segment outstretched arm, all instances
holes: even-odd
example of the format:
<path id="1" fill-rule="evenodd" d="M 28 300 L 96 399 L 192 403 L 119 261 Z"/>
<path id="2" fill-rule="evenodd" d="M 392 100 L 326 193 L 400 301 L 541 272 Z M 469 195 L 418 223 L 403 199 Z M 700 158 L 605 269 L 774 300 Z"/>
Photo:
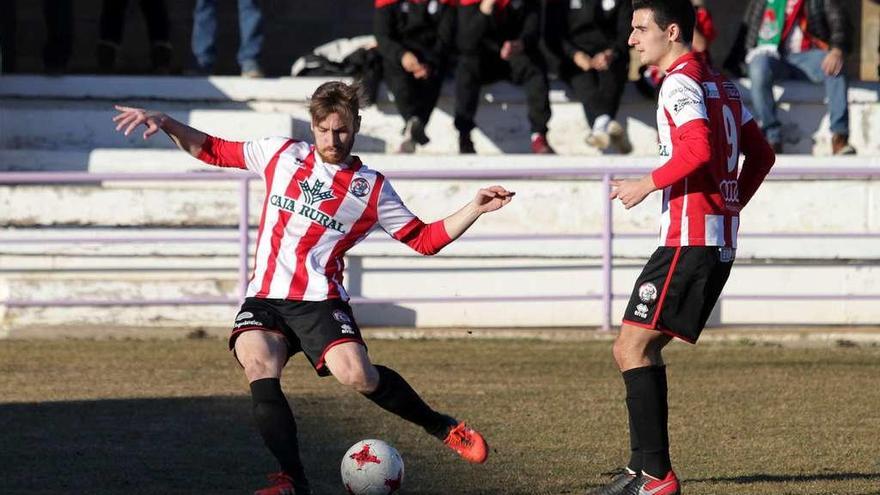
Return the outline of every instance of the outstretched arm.
<path id="1" fill-rule="evenodd" d="M 474 199 L 459 210 L 443 220 L 443 225 L 451 241 L 456 239 L 462 235 L 482 214 L 491 212 L 499 209 L 509 203 L 512 199 L 515 193 L 507 190 L 501 186 L 496 185 L 487 188 L 483 188 L 478 191 Z"/>
<path id="2" fill-rule="evenodd" d="M 391 188 L 386 206 L 380 206 L 380 221 L 385 229 L 396 239 L 406 244 L 419 253 L 426 255 L 433 255 L 460 236 L 483 214 L 497 210 L 510 202 L 515 193 L 511 192 L 500 186 L 493 186 L 480 189 L 474 199 L 459 210 L 446 218 L 432 223 L 426 224 L 414 216 L 403 204 Z"/>
<path id="3" fill-rule="evenodd" d="M 199 159 L 203 145 L 208 138 L 207 134 L 181 123 L 161 112 L 149 111 L 145 109 L 115 105 L 115 109 L 119 112 L 112 120 L 117 124 L 116 131 L 122 131 L 127 136 L 133 132 L 139 125 L 144 125 L 146 129 L 143 134 L 143 139 L 148 139 L 161 129 L 180 149 Z"/>

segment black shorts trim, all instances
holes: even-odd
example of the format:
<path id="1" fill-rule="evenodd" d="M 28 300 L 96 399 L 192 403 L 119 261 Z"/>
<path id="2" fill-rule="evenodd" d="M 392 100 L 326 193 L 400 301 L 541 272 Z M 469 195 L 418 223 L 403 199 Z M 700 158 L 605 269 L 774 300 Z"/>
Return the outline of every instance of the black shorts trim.
<path id="1" fill-rule="evenodd" d="M 636 282 L 622 323 L 642 328 L 658 331 L 689 343 L 696 343 L 713 309 L 728 278 L 735 254 L 732 248 L 705 246 L 664 247 L 657 249 L 646 264 Z"/>
<path id="2" fill-rule="evenodd" d="M 328 351 L 334 347 L 340 344 L 353 342 L 358 343 L 366 347 L 366 345 L 362 339 L 350 338 L 342 338 L 328 344 L 323 350 L 320 357 L 315 365 L 316 370 L 321 370 L 325 368 L 325 357 Z"/>

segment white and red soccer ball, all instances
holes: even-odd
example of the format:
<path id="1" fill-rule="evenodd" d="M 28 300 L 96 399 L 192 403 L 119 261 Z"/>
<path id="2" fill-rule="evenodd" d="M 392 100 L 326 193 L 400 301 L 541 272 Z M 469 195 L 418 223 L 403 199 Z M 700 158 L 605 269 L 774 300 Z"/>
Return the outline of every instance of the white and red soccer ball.
<path id="1" fill-rule="evenodd" d="M 398 451 L 390 445 L 380 440 L 372 439 L 366 439 L 354 444 L 343 456 L 341 464 L 341 475 L 344 486 L 350 495 L 385 495 L 394 493 L 400 489 L 404 475 L 404 463 Z"/>

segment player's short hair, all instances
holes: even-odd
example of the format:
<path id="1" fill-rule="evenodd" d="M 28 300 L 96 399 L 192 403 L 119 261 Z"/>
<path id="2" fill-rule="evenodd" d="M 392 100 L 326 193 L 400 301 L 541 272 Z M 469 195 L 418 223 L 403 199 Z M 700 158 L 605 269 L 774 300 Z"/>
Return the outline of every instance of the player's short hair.
<path id="1" fill-rule="evenodd" d="M 342 117 L 354 121 L 359 113 L 360 101 L 362 89 L 358 83 L 348 84 L 341 81 L 332 81 L 321 84 L 312 94 L 309 105 L 309 111 L 314 123 L 320 122 L 333 113 L 337 113 Z"/>
<path id="2" fill-rule="evenodd" d="M 696 21 L 696 15 L 694 7 L 690 0 L 633 0 L 633 11 L 641 9 L 649 9 L 653 12 L 654 22 L 664 31 L 672 24 L 678 24 L 681 31 L 681 37 L 683 42 L 687 44 L 692 43 Z"/>

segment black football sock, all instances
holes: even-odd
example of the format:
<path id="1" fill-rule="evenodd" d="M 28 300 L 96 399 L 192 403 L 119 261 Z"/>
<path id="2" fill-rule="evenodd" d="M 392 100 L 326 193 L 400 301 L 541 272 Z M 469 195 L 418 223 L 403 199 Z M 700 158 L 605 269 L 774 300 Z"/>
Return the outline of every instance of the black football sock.
<path id="1" fill-rule="evenodd" d="M 250 386 L 253 402 L 253 412 L 257 426 L 266 445 L 278 461 L 283 471 L 294 479 L 294 487 L 298 493 L 309 494 L 309 487 L 301 461 L 298 448 L 297 430 L 295 419 L 280 385 L 280 380 L 276 378 L 266 378 L 253 381 Z"/>
<path id="2" fill-rule="evenodd" d="M 627 468 L 633 471 L 637 474 L 642 470 L 642 456 L 638 440 L 638 436 L 630 413 L 628 422 L 629 426 L 630 441 L 631 455 L 628 463 Z"/>
<path id="3" fill-rule="evenodd" d="M 649 366 L 629 370 L 623 373 L 627 391 L 626 401 L 631 422 L 635 428 L 642 457 L 642 470 L 650 476 L 663 479 L 671 468 L 667 425 L 668 413 L 665 391 L 665 367 Z"/>
<path id="4" fill-rule="evenodd" d="M 379 371 L 379 383 L 375 391 L 363 395 L 382 408 L 406 420 L 421 426 L 430 434 L 442 440 L 446 437 L 450 427 L 456 424 L 455 419 L 435 411 L 428 406 L 412 388 L 405 379 L 392 369 L 379 365 L 374 367 Z"/>

